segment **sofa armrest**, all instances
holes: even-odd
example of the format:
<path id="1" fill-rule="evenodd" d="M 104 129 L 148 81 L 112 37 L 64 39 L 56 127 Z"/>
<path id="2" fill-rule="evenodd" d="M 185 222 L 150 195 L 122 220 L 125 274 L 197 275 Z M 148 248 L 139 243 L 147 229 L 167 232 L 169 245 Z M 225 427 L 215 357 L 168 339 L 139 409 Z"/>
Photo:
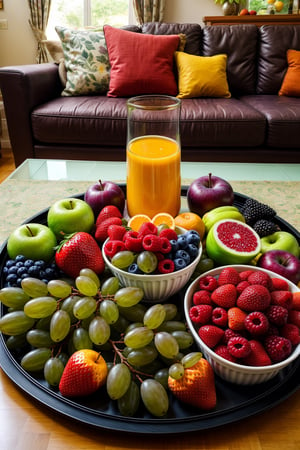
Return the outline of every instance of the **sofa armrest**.
<path id="1" fill-rule="evenodd" d="M 48 63 L 44 64 L 38 64 L 4 67 L 0 68 L 0 87 L 3 99 L 9 135 L 16 166 L 22 163 L 25 159 L 34 157 L 34 149 L 31 122 L 31 111 L 38 105 L 46 102 L 56 97 L 60 96 L 62 89 L 58 72 L 58 66 L 53 63 Z"/>

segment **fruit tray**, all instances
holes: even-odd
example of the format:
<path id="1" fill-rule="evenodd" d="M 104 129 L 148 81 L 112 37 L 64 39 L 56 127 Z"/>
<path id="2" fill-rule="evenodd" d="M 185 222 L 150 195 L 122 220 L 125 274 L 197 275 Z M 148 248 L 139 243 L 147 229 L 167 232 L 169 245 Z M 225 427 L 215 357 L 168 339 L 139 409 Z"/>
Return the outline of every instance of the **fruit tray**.
<path id="1" fill-rule="evenodd" d="M 217 407 L 210 412 L 204 412 L 190 406 L 182 404 L 172 397 L 167 415 L 162 418 L 156 418 L 150 415 L 144 408 L 140 409 L 135 417 L 127 417 L 121 416 L 115 404 L 109 398 L 103 389 L 97 394 L 75 401 L 62 397 L 58 390 L 50 388 L 43 378 L 38 375 L 32 375 L 23 370 L 19 362 L 22 355 L 12 354 L 6 345 L 5 337 L 0 335 L 0 362 L 3 370 L 13 382 L 34 399 L 51 409 L 73 420 L 93 427 L 116 431 L 124 431 L 136 434 L 167 434 L 182 433 L 213 428 L 240 420 L 262 412 L 275 406 L 297 391 L 300 385 L 300 358 L 291 364 L 272 379 L 262 384 L 251 386 L 242 386 L 229 383 L 216 376 Z M 293 227 L 281 218 L 276 216 L 275 220 L 282 230 L 291 232 L 300 241 L 300 233 Z M 25 221 L 32 222 L 46 223 L 48 208 Z M 0 274 L 7 258 L 6 243 L 0 248 Z M 248 197 L 235 192 L 235 206 L 240 207 Z M 184 296 L 183 290 L 169 301 L 182 305 Z M 186 196 L 187 187 L 182 186 L 182 196 Z M 5 307 L 1 304 L 0 316 L 6 312 Z M 3 285 L 3 281 L 1 276 L 1 288 Z M 83 199 L 83 194 L 77 196 Z M 120 186 L 125 190 L 125 185 Z"/>

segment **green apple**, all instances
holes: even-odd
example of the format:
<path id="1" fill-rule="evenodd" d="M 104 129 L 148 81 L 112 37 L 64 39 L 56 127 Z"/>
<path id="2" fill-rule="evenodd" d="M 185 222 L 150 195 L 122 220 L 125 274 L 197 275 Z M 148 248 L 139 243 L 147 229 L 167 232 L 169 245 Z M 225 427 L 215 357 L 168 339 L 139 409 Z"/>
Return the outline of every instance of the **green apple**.
<path id="1" fill-rule="evenodd" d="M 265 237 L 261 238 L 261 252 L 264 253 L 271 250 L 283 250 L 293 254 L 294 256 L 299 257 L 299 245 L 297 240 L 295 236 L 288 232 L 283 231 L 279 231 Z"/>
<path id="2" fill-rule="evenodd" d="M 202 219 L 205 225 L 205 229 L 206 233 L 207 234 L 214 224 L 219 221 L 225 219 L 232 219 L 240 221 L 244 223 L 245 223 L 245 219 L 243 215 L 238 209 L 238 208 L 232 205 L 227 205 L 229 206 L 225 206 L 217 207 L 205 213 L 202 217 Z"/>
<path id="3" fill-rule="evenodd" d="M 63 237 L 63 235 L 83 231 L 88 233 L 92 230 L 94 223 L 94 214 L 92 208 L 83 200 L 76 198 L 67 198 L 56 201 L 49 209 L 47 219 L 49 228 L 52 230 L 58 239 Z"/>
<path id="4" fill-rule="evenodd" d="M 27 258 L 35 260 L 40 260 L 49 261 L 54 256 L 57 240 L 52 230 L 45 225 L 37 223 L 28 223 L 20 226 L 10 234 L 7 244 L 7 250 L 9 257 L 13 259 L 18 255 L 22 254 Z"/>

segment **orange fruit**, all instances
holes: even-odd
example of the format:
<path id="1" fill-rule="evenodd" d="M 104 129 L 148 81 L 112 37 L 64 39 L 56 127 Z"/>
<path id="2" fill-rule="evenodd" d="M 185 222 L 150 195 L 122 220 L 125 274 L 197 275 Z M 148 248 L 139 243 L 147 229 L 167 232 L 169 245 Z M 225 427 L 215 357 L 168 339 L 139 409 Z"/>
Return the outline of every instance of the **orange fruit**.
<path id="1" fill-rule="evenodd" d="M 176 216 L 174 220 L 175 221 L 175 225 L 186 229 L 187 230 L 196 230 L 199 234 L 201 238 L 202 239 L 203 239 L 205 232 L 205 225 L 200 216 L 195 213 L 189 212 L 183 212 Z"/>
<path id="2" fill-rule="evenodd" d="M 267 0 L 268 5 L 269 4 L 271 4 L 275 3 L 275 0 Z"/>
<path id="3" fill-rule="evenodd" d="M 274 5 L 276 12 L 280 12 L 283 8 L 284 7 L 284 3 L 281 1 L 275 1 Z"/>
<path id="4" fill-rule="evenodd" d="M 166 213 L 162 212 L 155 215 L 152 219 L 152 223 L 156 225 L 157 227 L 160 225 L 166 225 L 171 229 L 175 229 L 175 222 L 173 216 L 168 213 Z"/>
<path id="5" fill-rule="evenodd" d="M 147 222 L 151 222 L 151 218 L 148 216 L 144 214 L 139 214 L 132 216 L 129 220 L 127 225 L 133 230 L 135 231 L 139 231 L 140 228 L 143 223 Z"/>

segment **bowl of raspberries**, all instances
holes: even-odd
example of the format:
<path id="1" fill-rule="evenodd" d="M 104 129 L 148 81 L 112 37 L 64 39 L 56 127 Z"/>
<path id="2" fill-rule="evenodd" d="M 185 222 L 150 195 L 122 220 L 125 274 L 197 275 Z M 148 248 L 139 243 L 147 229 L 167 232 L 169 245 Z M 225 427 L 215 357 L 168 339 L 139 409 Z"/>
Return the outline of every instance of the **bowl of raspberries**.
<path id="1" fill-rule="evenodd" d="M 297 359 L 300 354 L 300 289 L 294 284 L 283 277 L 272 272 L 255 266 L 239 265 L 219 267 L 200 275 L 189 287 L 185 294 L 184 307 L 187 323 L 197 345 L 214 369 L 215 373 L 224 379 L 235 384 L 248 385 L 262 383 L 276 376 L 279 372 Z"/>
<path id="2" fill-rule="evenodd" d="M 202 251 L 202 246 L 199 233 L 194 230 L 186 230 L 180 227 L 174 229 L 168 228 L 160 230 L 151 222 L 145 222 L 138 231 L 126 230 L 118 242 L 110 237 L 104 242 L 102 249 L 103 258 L 108 268 L 119 280 L 123 286 L 131 286 L 143 289 L 145 300 L 154 303 L 163 301 L 179 292 L 190 279 L 201 257 Z"/>

